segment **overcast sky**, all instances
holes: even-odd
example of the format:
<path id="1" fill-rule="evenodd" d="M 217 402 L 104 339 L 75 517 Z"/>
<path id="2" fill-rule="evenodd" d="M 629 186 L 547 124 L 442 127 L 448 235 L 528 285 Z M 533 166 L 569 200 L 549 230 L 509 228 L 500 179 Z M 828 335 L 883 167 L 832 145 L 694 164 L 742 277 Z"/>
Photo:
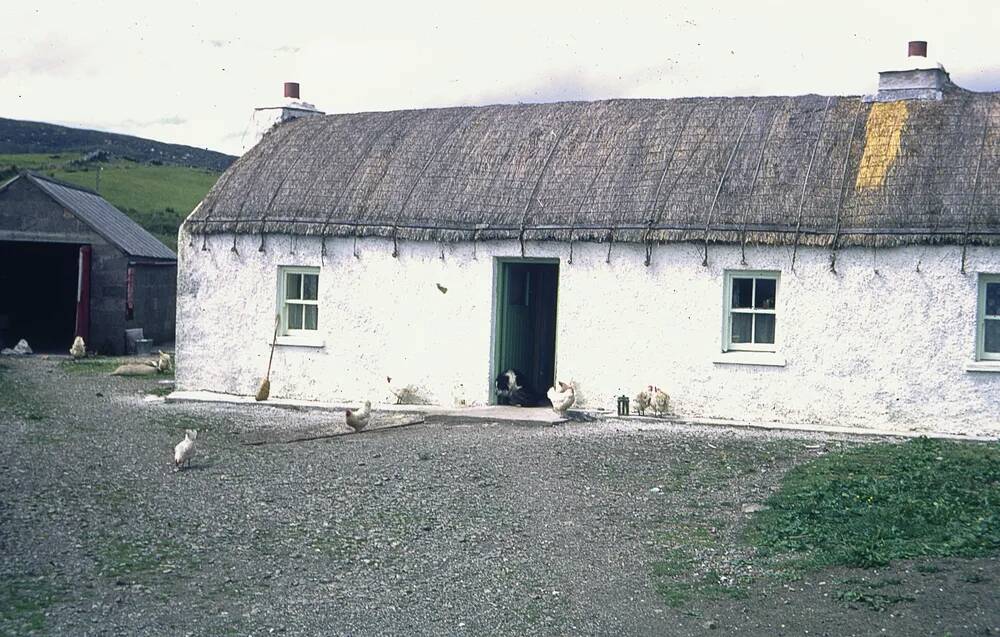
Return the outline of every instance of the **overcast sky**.
<path id="1" fill-rule="evenodd" d="M 101 129 L 240 154 L 252 140 L 252 108 L 281 103 L 283 81 L 300 81 L 303 99 L 329 113 L 457 105 L 637 97 L 773 94 L 857 94 L 874 92 L 878 71 L 901 64 L 908 39 L 929 40 L 929 56 L 943 63 L 958 85 L 977 90 L 1000 90 L 1000 2 L 993 0 L 884 0 L 880 2 L 787 0 L 603 2 L 494 1 L 336 2 L 156 2 L 101 0 L 41 2 L 6 3 L 0 23 L 0 116 Z"/>

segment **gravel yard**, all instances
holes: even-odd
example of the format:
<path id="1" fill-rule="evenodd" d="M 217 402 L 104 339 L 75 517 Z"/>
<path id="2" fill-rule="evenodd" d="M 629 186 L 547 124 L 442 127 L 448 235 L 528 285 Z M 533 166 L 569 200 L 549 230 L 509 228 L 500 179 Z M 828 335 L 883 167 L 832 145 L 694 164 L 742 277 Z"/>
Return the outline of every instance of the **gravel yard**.
<path id="1" fill-rule="evenodd" d="M 742 541 L 747 505 L 763 502 L 789 467 L 831 450 L 868 441 L 843 437 L 699 427 L 611 419 L 543 427 L 483 422 L 427 424 L 285 444 L 289 438 L 346 431 L 342 413 L 268 407 L 147 401 L 147 392 L 164 393 L 156 378 L 131 379 L 75 369 L 66 360 L 33 358 L 0 360 L 0 551 L 0 632 L 5 634 L 254 635 L 278 634 L 432 635 L 701 635 L 714 634 L 793 635 L 1000 635 L 1000 604 L 994 592 L 1000 573 L 996 559 L 903 563 L 880 571 L 839 569 L 790 579 L 773 572 Z M 198 452 L 191 469 L 174 472 L 170 454 L 186 428 L 199 429 Z M 374 427 L 414 420 L 408 414 L 375 414 Z"/>

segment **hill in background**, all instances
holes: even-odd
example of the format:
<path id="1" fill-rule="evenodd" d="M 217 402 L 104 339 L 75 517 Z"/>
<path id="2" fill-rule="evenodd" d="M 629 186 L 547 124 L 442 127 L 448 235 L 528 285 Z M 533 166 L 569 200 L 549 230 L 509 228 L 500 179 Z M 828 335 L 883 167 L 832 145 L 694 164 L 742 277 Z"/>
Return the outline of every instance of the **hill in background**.
<path id="1" fill-rule="evenodd" d="M 175 251 L 177 231 L 181 222 L 202 199 L 221 174 L 237 158 L 217 152 L 112 133 L 0 118 L 0 184 L 23 170 L 31 170 L 96 191 Z"/>
<path id="2" fill-rule="evenodd" d="M 133 136 L 86 129 L 81 129 L 37 122 L 0 118 L 0 154 L 41 154 L 106 151 L 112 156 L 141 163 L 161 163 L 202 168 L 221 173 L 235 161 L 236 157 L 214 151 L 182 145 L 165 143 Z"/>

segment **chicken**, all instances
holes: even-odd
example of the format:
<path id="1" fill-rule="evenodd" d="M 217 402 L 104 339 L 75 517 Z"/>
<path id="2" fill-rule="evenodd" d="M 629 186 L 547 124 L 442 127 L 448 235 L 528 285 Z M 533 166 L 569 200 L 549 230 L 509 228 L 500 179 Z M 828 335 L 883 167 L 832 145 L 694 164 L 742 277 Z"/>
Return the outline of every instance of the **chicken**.
<path id="1" fill-rule="evenodd" d="M 359 432 L 366 427 L 369 422 L 371 414 L 371 401 L 365 401 L 364 406 L 356 410 L 347 409 L 345 414 L 346 422 L 355 432 Z"/>
<path id="2" fill-rule="evenodd" d="M 655 413 L 659 416 L 665 415 L 669 410 L 670 402 L 669 395 L 664 392 L 658 387 L 654 387 L 653 390 L 652 403 L 652 407 Z"/>
<path id="3" fill-rule="evenodd" d="M 196 451 L 195 442 L 197 435 L 197 430 L 186 430 L 184 439 L 175 446 L 174 457 L 175 470 L 178 470 L 185 462 L 190 467 L 190 462 Z"/>
<path id="4" fill-rule="evenodd" d="M 557 383 L 558 389 L 554 386 L 549 388 L 547 392 L 547 396 L 552 405 L 553 410 L 558 413 L 563 414 L 575 403 L 575 391 L 573 386 L 559 381 Z"/>
<path id="5" fill-rule="evenodd" d="M 170 355 L 163 352 L 159 350 L 159 357 L 155 365 L 157 371 L 164 373 L 169 372 L 172 368 L 172 360 Z"/>
<path id="6" fill-rule="evenodd" d="M 84 339 L 80 336 L 76 336 L 70 349 L 69 352 L 74 360 L 82 358 L 86 356 L 86 352 Z"/>
<path id="7" fill-rule="evenodd" d="M 652 399 L 652 386 L 648 386 L 646 390 L 639 392 L 634 399 L 634 407 L 637 414 L 644 415 L 645 410 L 650 407 Z"/>

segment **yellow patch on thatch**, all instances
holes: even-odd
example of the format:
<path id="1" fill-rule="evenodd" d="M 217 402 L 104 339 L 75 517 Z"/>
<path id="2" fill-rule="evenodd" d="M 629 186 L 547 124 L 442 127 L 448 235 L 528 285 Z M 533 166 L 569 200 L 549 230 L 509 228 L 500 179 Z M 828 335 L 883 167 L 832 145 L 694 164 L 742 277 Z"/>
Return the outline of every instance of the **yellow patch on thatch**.
<path id="1" fill-rule="evenodd" d="M 880 188 L 884 183 L 887 174 L 899 151 L 901 135 L 908 118 L 907 104 L 903 101 L 874 103 L 868 115 L 866 126 L 866 138 L 863 155 L 861 159 L 856 180 L 856 190 Z"/>

